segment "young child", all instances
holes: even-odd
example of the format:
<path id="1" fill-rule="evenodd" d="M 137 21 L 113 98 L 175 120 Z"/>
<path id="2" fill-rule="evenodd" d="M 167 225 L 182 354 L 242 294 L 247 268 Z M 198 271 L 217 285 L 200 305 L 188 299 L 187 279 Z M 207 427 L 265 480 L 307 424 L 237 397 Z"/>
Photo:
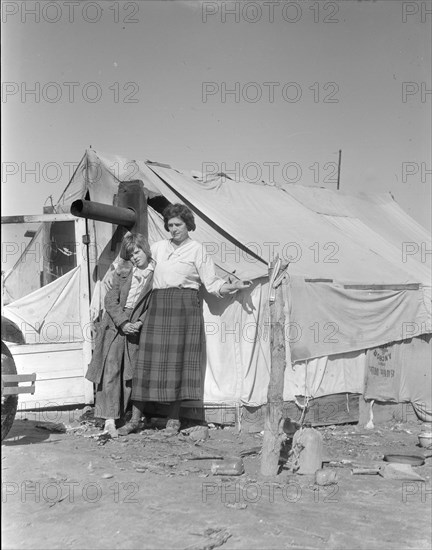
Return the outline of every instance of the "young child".
<path id="1" fill-rule="evenodd" d="M 96 384 L 96 394 L 95 417 L 105 418 L 105 430 L 113 437 L 119 437 L 115 422 L 125 413 L 131 393 L 131 385 L 134 372 L 140 332 L 146 313 L 152 286 L 154 263 L 151 259 L 151 254 L 149 245 L 144 235 L 127 233 L 123 238 L 121 256 L 131 261 L 125 266 L 118 266 L 112 278 L 112 285 L 105 297 L 105 313 L 97 332 L 94 352 L 85 378 Z"/>

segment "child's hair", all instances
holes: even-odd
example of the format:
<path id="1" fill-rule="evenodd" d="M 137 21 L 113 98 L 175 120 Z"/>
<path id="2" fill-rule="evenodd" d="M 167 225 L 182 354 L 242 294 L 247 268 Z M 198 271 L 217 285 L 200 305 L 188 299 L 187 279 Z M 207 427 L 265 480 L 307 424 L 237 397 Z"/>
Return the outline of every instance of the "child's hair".
<path id="1" fill-rule="evenodd" d="M 124 235 L 121 245 L 120 255 L 123 259 L 130 260 L 135 247 L 139 247 L 146 255 L 150 262 L 151 256 L 151 252 L 149 243 L 145 236 L 139 233 L 133 234 L 129 232 Z"/>

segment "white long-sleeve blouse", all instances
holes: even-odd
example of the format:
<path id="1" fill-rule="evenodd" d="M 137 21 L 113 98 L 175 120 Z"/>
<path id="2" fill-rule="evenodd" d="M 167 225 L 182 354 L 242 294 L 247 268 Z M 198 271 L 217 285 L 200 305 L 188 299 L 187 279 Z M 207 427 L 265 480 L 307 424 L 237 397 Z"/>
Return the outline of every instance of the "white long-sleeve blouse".
<path id="1" fill-rule="evenodd" d="M 226 281 L 217 276 L 214 263 L 201 244 L 192 240 L 185 242 L 179 247 L 175 248 L 172 244 L 171 239 L 156 242 L 151 246 L 152 258 L 156 261 L 156 265 L 154 273 L 153 285 L 153 289 L 181 288 L 189 288 L 198 290 L 202 283 L 209 293 L 221 297 L 220 290 L 223 285 Z"/>

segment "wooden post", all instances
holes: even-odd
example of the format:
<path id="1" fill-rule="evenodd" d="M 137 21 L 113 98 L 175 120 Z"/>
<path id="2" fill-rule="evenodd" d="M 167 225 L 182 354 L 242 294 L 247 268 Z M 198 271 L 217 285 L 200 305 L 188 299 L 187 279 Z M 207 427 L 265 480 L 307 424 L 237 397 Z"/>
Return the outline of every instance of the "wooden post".
<path id="1" fill-rule="evenodd" d="M 148 239 L 148 223 L 147 200 L 144 190 L 144 183 L 140 180 L 133 180 L 131 181 L 123 181 L 119 183 L 118 194 L 118 206 L 133 209 L 136 215 L 136 220 L 134 226 L 129 230 L 133 233 L 141 233 Z"/>
<path id="2" fill-rule="evenodd" d="M 82 235 L 85 235 L 87 231 L 87 220 L 78 217 L 75 226 L 76 243 L 79 243 L 77 247 L 77 263 L 80 267 L 80 311 L 81 329 L 83 333 L 82 355 L 83 381 L 83 391 L 86 405 L 94 402 L 93 384 L 84 377 L 92 356 L 92 342 L 90 336 L 90 312 L 89 308 L 90 302 L 90 282 L 88 274 L 88 266 L 90 259 L 88 253 L 89 249 L 82 241 Z"/>
<path id="3" fill-rule="evenodd" d="M 265 412 L 264 429 L 264 433 L 261 462 L 261 474 L 265 476 L 273 476 L 277 474 L 281 445 L 285 438 L 283 430 L 283 397 L 284 373 L 286 364 L 285 347 L 285 325 L 284 302 L 283 297 L 282 286 L 280 283 L 275 290 L 275 294 L 274 301 L 270 301 L 270 334 L 271 362 L 270 379 L 268 389 L 268 398 Z M 271 264 L 270 273 L 274 267 L 274 263 Z M 272 284 L 272 277 L 269 276 L 270 284 Z"/>
<path id="4" fill-rule="evenodd" d="M 342 151 L 340 149 L 339 152 L 338 165 L 337 182 L 337 190 L 341 189 L 340 188 L 340 180 L 341 162 L 341 155 Z"/>

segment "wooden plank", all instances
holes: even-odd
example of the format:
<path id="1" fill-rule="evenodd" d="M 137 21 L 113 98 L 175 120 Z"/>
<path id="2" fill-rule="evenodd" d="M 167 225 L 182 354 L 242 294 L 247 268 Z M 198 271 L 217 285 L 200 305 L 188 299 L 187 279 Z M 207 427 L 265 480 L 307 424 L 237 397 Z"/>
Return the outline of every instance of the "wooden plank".
<path id="1" fill-rule="evenodd" d="M 180 414 L 181 418 L 187 419 L 201 423 L 204 422 L 217 424 L 227 426 L 234 426 L 237 422 L 237 418 L 236 407 L 232 406 L 219 406 L 212 404 L 201 404 L 199 405 L 185 405 L 181 407 Z M 154 403 L 146 402 L 144 406 L 144 414 L 151 416 L 167 416 L 169 408 L 169 405 L 165 405 L 161 403 Z"/>
<path id="2" fill-rule="evenodd" d="M 19 410 L 31 408 L 44 408 L 49 407 L 58 409 L 67 405 L 76 405 L 85 403 L 85 398 L 83 382 L 82 378 L 68 378 L 70 379 L 52 380 L 41 381 L 37 380 L 35 386 L 36 390 L 33 395 L 25 394 L 19 398 Z"/>
<path id="3" fill-rule="evenodd" d="M 25 375 L 7 375 L 2 374 L 2 380 L 5 386 L 6 386 L 12 383 L 29 382 L 34 382 L 36 379 L 36 375 L 34 372 L 33 374 Z"/>
<path id="4" fill-rule="evenodd" d="M 34 223 L 50 222 L 63 221 L 75 221 L 78 219 L 70 213 L 59 213 L 57 214 L 26 215 L 6 216 L 1 216 L 1 224 Z"/>
<path id="5" fill-rule="evenodd" d="M 305 422 L 309 422 L 315 427 L 319 426 L 343 424 L 348 423 L 358 423 L 360 414 L 359 404 L 360 394 L 353 394 L 341 393 L 320 397 L 309 401 L 309 407 L 304 420 Z M 264 423 L 265 413 L 267 405 L 263 405 L 259 407 L 254 407 L 242 406 L 241 426 L 242 432 L 249 433 L 256 433 L 261 432 L 264 428 Z M 283 411 L 284 418 L 289 418 L 297 423 L 300 419 L 302 411 L 295 402 L 284 402 Z"/>
<path id="6" fill-rule="evenodd" d="M 360 394 L 341 393 L 320 397 L 309 401 L 309 406 L 305 416 L 305 422 L 309 422 L 314 426 L 322 426 L 358 422 L 359 418 L 359 398 Z M 284 408 L 284 414 L 288 417 L 295 421 L 300 421 L 301 411 L 294 402 L 288 402 Z"/>
<path id="7" fill-rule="evenodd" d="M 83 359 L 82 349 L 74 350 L 51 352 L 47 352 L 43 354 L 30 354 L 16 355 L 12 353 L 17 367 L 17 371 L 21 374 L 27 374 L 36 373 L 38 380 L 67 378 L 74 377 L 83 377 L 83 369 L 82 365 Z"/>
<path id="8" fill-rule="evenodd" d="M 30 399 L 31 397 L 26 394 L 18 399 L 18 411 L 24 412 L 22 411 L 34 410 L 41 411 L 42 416 L 44 414 L 43 409 L 51 409 L 51 411 L 56 411 L 56 416 L 61 416 L 61 409 L 65 407 L 78 407 L 77 403 L 84 403 L 77 400 L 82 399 L 82 394 L 70 392 L 72 393 L 68 396 L 60 400 L 55 401 L 49 397 L 37 400 Z"/>
<path id="9" fill-rule="evenodd" d="M 204 406 L 204 413 L 206 422 L 211 423 L 218 424 L 226 426 L 234 426 L 238 424 L 237 411 L 236 407 L 219 407 L 217 408 Z"/>
<path id="10" fill-rule="evenodd" d="M 28 344 L 20 345 L 16 344 L 8 343 L 9 348 L 14 357 L 17 356 L 31 354 L 33 355 L 40 354 L 60 352 L 65 352 L 77 350 L 82 350 L 83 346 L 82 340 L 77 342 L 48 343 Z"/>
<path id="11" fill-rule="evenodd" d="M 34 394 L 35 390 L 35 386 L 33 384 L 32 386 L 24 387 L 16 387 L 18 386 L 12 387 L 5 387 L 3 390 L 3 395 L 16 395 L 25 393 Z"/>
<path id="12" fill-rule="evenodd" d="M 48 364 L 48 366 L 44 368 L 44 371 L 37 368 L 32 369 L 37 371 L 37 375 L 36 382 L 42 382 L 48 380 L 59 380 L 73 378 L 82 378 L 82 370 L 77 366 L 67 371 L 61 369 L 61 365 L 56 365 Z M 31 370 L 33 365 L 29 364 L 22 368 L 23 371 L 27 369 Z"/>
<path id="13" fill-rule="evenodd" d="M 88 403 L 86 393 L 86 381 L 84 375 L 82 342 L 80 343 L 19 345 L 10 348 L 16 364 L 18 373 L 26 375 L 36 373 L 35 391 L 33 395 L 26 394 L 19 398 L 19 408 L 32 407 L 60 407 L 66 405 Z"/>

